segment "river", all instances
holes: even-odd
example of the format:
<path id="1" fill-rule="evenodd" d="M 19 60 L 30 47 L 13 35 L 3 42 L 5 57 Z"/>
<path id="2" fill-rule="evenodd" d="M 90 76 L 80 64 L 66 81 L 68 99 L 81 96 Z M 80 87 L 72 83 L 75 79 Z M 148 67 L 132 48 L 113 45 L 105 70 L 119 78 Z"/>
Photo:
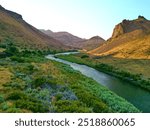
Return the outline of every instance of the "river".
<path id="1" fill-rule="evenodd" d="M 78 70 L 79 71 L 84 75 L 93 79 L 99 83 L 100 84 L 104 86 L 109 88 L 110 90 L 114 92 L 118 95 L 124 98 L 135 106 L 140 110 L 146 113 L 146 112 L 150 112 L 150 92 L 146 91 L 146 90 L 139 87 L 133 85 L 129 83 L 128 82 L 117 78 L 109 75 L 102 72 L 100 72 L 93 68 L 89 67 L 85 65 L 81 65 L 76 63 L 69 62 L 58 58 L 55 58 L 54 55 L 47 55 L 46 58 L 63 63 L 71 66 L 74 70 Z M 65 55 L 79 53 L 77 52 L 68 52 L 59 54 L 61 53 L 55 54 L 58 55 Z"/>

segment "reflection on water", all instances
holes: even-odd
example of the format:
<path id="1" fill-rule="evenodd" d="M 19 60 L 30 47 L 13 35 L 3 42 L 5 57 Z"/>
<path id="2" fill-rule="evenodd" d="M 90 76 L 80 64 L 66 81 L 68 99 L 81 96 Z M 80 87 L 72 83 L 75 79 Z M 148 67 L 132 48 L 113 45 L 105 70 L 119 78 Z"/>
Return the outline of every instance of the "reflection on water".
<path id="1" fill-rule="evenodd" d="M 124 98 L 133 104 L 142 111 L 145 112 L 150 112 L 150 93 L 147 91 L 139 87 L 137 87 L 127 82 L 117 78 L 104 73 L 98 71 L 92 68 L 85 65 L 82 65 L 70 62 L 57 58 L 56 58 L 52 55 L 47 55 L 46 58 L 60 62 L 70 65 L 72 68 L 79 71 L 84 75 L 92 78 L 96 81 L 102 85 L 107 87 L 112 91 L 116 93 L 118 95 Z M 70 53 L 65 53 L 66 55 L 69 54 L 73 54 L 69 52 Z"/>

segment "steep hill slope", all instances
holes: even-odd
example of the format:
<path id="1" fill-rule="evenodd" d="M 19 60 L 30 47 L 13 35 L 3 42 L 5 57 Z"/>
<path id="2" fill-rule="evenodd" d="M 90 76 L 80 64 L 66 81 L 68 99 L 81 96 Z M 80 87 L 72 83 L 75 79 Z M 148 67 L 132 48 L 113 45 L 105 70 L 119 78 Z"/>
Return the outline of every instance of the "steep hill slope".
<path id="1" fill-rule="evenodd" d="M 119 24 L 115 27 L 111 38 L 100 47 L 93 50 L 88 53 L 92 54 L 102 56 L 110 55 L 116 57 L 121 58 L 125 58 L 144 59 L 150 59 L 150 52 L 149 54 L 150 48 L 150 21 L 141 16 L 139 16 L 138 19 L 130 21 L 128 20 L 124 20 Z"/>
<path id="2" fill-rule="evenodd" d="M 63 49 L 67 48 L 66 46 L 61 43 L 61 42 L 54 39 L 53 38 L 46 35 L 34 27 L 27 23 L 23 20 L 21 15 L 11 11 L 7 10 L 1 6 L 0 7 L 0 42 L 2 43 L 6 41 L 4 40 L 9 38 L 8 37 L 16 43 L 19 47 L 24 48 L 41 49 Z"/>

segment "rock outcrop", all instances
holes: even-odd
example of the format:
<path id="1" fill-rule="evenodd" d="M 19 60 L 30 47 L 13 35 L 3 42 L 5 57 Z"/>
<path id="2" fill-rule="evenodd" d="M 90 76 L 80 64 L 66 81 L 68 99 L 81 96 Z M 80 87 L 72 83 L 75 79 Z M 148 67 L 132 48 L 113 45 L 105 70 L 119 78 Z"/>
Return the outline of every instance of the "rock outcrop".
<path id="1" fill-rule="evenodd" d="M 142 16 L 139 16 L 138 19 L 132 20 L 133 21 L 127 20 L 126 19 L 122 21 L 122 22 L 115 26 L 114 30 L 113 31 L 112 37 L 110 38 L 115 38 L 119 37 L 119 36 L 124 34 L 127 33 L 132 32 L 136 30 L 140 31 L 144 33 L 148 33 L 150 30 L 150 23 L 147 19 Z"/>
<path id="2" fill-rule="evenodd" d="M 149 55 L 150 45 L 150 21 L 143 17 L 144 16 L 139 16 L 137 19 L 133 20 L 123 20 L 122 22 L 115 26 L 114 30 L 113 31 L 112 37 L 108 40 L 101 46 L 89 52 L 91 54 L 99 56 L 111 56 L 120 58 L 124 58 L 143 59 L 150 59 L 150 53 Z"/>

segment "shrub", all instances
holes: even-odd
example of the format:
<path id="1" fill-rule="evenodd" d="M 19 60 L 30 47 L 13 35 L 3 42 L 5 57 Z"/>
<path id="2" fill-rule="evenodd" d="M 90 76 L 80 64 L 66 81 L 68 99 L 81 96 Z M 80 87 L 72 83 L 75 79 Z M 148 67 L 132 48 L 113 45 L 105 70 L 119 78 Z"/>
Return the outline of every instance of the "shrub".
<path id="1" fill-rule="evenodd" d="M 0 103 L 3 103 L 4 102 L 4 98 L 1 94 L 0 96 Z"/>
<path id="2" fill-rule="evenodd" d="M 33 72 L 34 68 L 34 65 L 30 64 L 27 66 L 29 71 Z"/>
<path id="3" fill-rule="evenodd" d="M 15 46 L 10 46 L 8 51 L 10 52 L 8 53 L 17 54 L 19 53 L 19 49 Z"/>
<path id="4" fill-rule="evenodd" d="M 0 58 L 5 58 L 9 56 L 8 54 L 4 52 L 0 52 Z"/>
<path id="5" fill-rule="evenodd" d="M 43 106 L 42 102 L 38 101 L 34 101 L 33 103 L 33 101 L 25 100 L 18 100 L 18 102 L 17 100 L 15 104 L 17 108 L 28 109 L 26 110 L 31 110 L 31 111 L 36 113 L 37 112 L 42 112 L 40 113 L 47 112 L 49 111 L 49 107 L 47 103 L 47 105 L 44 104 Z"/>
<path id="6" fill-rule="evenodd" d="M 6 99 L 8 100 L 12 100 L 14 103 L 16 108 L 26 109 L 31 111 L 34 112 L 47 112 L 49 111 L 49 107 L 50 105 L 48 101 L 47 103 L 47 99 L 44 97 L 42 97 L 45 95 L 45 91 L 43 96 L 43 92 L 42 91 L 42 96 L 38 91 L 34 92 L 33 92 L 31 88 L 29 92 L 28 90 L 28 93 L 25 93 L 21 91 L 17 90 L 13 91 L 14 92 L 9 93 Z M 12 111 L 14 110 L 10 110 L 8 111 Z"/>
<path id="7" fill-rule="evenodd" d="M 16 108 L 12 107 L 13 108 L 8 108 L 6 112 L 11 113 L 21 113 L 22 112 L 20 108 Z"/>
<path id="8" fill-rule="evenodd" d="M 12 61 L 16 61 L 20 63 L 24 63 L 25 61 L 26 60 L 22 57 L 16 56 L 12 56 L 11 59 Z"/>
<path id="9" fill-rule="evenodd" d="M 38 87 L 39 87 L 47 82 L 47 80 L 45 76 L 40 76 L 42 77 L 38 77 L 33 81 L 32 85 L 37 88 Z"/>
<path id="10" fill-rule="evenodd" d="M 22 89 L 26 86 L 22 83 L 21 83 L 17 80 L 13 81 L 12 83 L 12 81 L 5 84 L 3 85 L 6 87 L 13 88 Z"/>
<path id="11" fill-rule="evenodd" d="M 91 112 L 91 109 L 86 107 L 81 103 L 78 101 L 74 101 L 64 100 L 60 100 L 55 103 L 56 109 L 55 111 L 61 113 L 66 112 L 71 113 L 75 112 L 82 113 L 87 113 Z"/>
<path id="12" fill-rule="evenodd" d="M 33 89 L 29 88 L 26 90 L 26 94 L 31 97 L 39 100 L 43 102 L 43 103 L 46 102 L 50 102 L 51 96 L 52 95 L 54 95 L 54 92 L 50 90 L 52 89 L 45 88 L 42 88 L 38 90 L 39 89 Z"/>
<path id="13" fill-rule="evenodd" d="M 7 103 L 5 102 L 4 102 L 0 105 L 0 109 L 2 109 L 4 111 L 8 109 L 9 108 Z"/>
<path id="14" fill-rule="evenodd" d="M 26 95 L 21 91 L 17 91 L 16 89 L 16 91 L 9 93 L 6 99 L 9 100 L 16 100 L 26 98 Z"/>
<path id="15" fill-rule="evenodd" d="M 101 71 L 108 71 L 112 72 L 115 68 L 113 68 L 113 66 L 107 64 L 101 63 L 96 65 L 95 64 L 95 68 Z"/>
<path id="16" fill-rule="evenodd" d="M 104 102 L 97 98 L 95 96 L 88 92 L 84 91 L 80 91 L 79 93 L 79 90 L 77 94 L 76 92 L 77 97 L 89 107 L 92 107 L 93 108 L 93 112 L 99 112 L 97 113 L 104 112 L 109 112 L 109 108 L 108 107 Z"/>
<path id="17" fill-rule="evenodd" d="M 89 58 L 89 56 L 87 55 L 82 55 L 81 58 Z"/>
<path id="18" fill-rule="evenodd" d="M 63 95 L 60 93 L 59 93 L 55 95 L 56 100 L 58 100 L 62 99 Z"/>

